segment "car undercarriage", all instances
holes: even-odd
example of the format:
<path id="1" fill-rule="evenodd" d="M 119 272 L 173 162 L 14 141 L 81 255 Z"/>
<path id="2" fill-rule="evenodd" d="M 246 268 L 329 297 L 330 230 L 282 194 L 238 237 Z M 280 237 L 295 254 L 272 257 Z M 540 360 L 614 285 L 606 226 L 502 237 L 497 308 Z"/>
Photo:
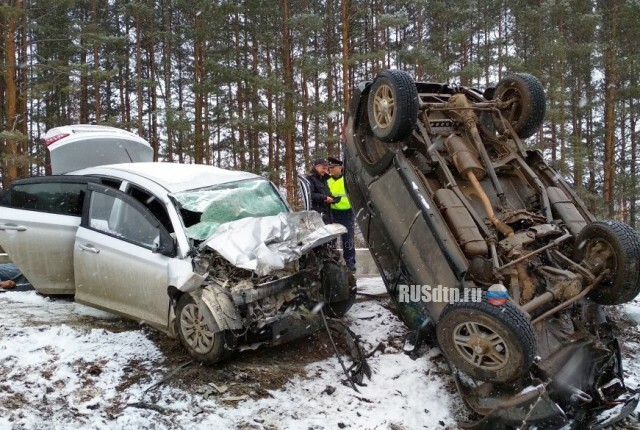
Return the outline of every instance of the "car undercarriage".
<path id="1" fill-rule="evenodd" d="M 567 182 L 545 161 L 540 151 L 527 149 L 522 141 L 537 132 L 545 118 L 545 95 L 539 81 L 529 74 L 510 74 L 482 93 L 472 88 L 416 81 L 402 71 L 384 70 L 374 80 L 360 83 L 353 93 L 346 131 L 346 182 L 356 218 L 386 284 L 407 325 L 415 331 L 414 339 L 427 338 L 440 347 L 449 362 L 466 405 L 481 417 L 472 428 L 601 428 L 627 416 L 638 405 L 638 394 L 624 384 L 619 345 L 604 306 L 629 302 L 640 292 L 640 239 L 634 229 L 616 220 L 597 221 Z M 481 300 L 450 303 L 403 300 L 401 287 L 426 285 L 457 289 L 482 289 Z M 503 295 L 509 299 L 498 304 L 492 300 Z"/>

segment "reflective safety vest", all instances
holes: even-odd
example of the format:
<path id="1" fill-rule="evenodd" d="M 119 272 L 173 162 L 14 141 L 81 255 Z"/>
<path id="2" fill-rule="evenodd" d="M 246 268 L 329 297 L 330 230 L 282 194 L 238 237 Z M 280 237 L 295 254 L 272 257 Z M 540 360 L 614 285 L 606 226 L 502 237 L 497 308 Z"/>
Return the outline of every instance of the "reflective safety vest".
<path id="1" fill-rule="evenodd" d="M 331 204 L 330 206 L 332 210 L 347 210 L 351 209 L 351 205 L 347 196 L 344 181 L 344 176 L 340 176 L 340 177 L 336 179 L 332 177 L 328 179 L 327 183 L 332 196 L 337 197 L 341 197 L 341 199 L 336 203 Z"/>

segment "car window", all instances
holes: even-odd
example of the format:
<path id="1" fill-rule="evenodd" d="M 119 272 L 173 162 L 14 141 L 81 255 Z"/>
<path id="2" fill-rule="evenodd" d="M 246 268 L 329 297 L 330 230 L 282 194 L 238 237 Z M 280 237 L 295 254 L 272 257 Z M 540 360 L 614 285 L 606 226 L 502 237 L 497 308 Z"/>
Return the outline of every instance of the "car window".
<path id="1" fill-rule="evenodd" d="M 122 180 L 117 179 L 113 178 L 100 178 L 100 183 L 106 186 L 108 186 L 115 189 L 119 189 L 122 183 Z"/>
<path id="2" fill-rule="evenodd" d="M 10 205 L 10 194 L 8 190 L 0 190 L 0 206 L 4 206 L 9 207 Z"/>
<path id="3" fill-rule="evenodd" d="M 66 215 L 81 216 L 82 209 L 86 187 L 85 183 L 55 182 L 45 182 L 41 183 L 15 184 L 10 191 L 10 206 L 16 209 L 20 209 L 40 211 L 49 213 Z"/>
<path id="4" fill-rule="evenodd" d="M 158 228 L 136 207 L 125 201 L 120 198 L 94 191 L 92 192 L 89 210 L 89 228 L 96 230 L 127 241 L 143 247 L 151 249 L 158 238 L 160 233 Z"/>
<path id="5" fill-rule="evenodd" d="M 134 185 L 130 184 L 127 193 L 130 195 L 146 207 L 150 212 L 167 230 L 171 234 L 174 230 L 165 205 L 153 195 L 145 190 Z"/>

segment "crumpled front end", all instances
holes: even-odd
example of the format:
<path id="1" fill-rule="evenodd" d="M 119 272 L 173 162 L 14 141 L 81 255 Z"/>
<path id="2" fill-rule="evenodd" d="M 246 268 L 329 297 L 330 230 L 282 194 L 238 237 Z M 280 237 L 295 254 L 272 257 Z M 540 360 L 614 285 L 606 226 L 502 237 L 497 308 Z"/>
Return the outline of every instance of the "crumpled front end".
<path id="1" fill-rule="evenodd" d="M 215 234 L 200 244 L 193 257 L 194 272 L 201 276 L 202 284 L 186 283 L 184 289 L 176 294 L 186 293 L 202 308 L 211 314 L 213 333 L 224 333 L 225 350 L 254 348 L 262 344 L 281 344 L 312 333 L 323 327 L 322 316 L 317 305 L 323 303 L 326 316 L 340 317 L 349 309 L 355 297 L 355 279 L 330 243 L 345 231 L 344 227 L 335 224 L 325 225 L 317 212 L 300 212 L 253 218 L 246 218 L 220 225 Z M 176 315 L 178 332 L 181 315 Z"/>
<path id="2" fill-rule="evenodd" d="M 215 234 L 204 241 L 200 248 L 208 247 L 216 251 L 236 267 L 254 271 L 258 276 L 264 276 L 276 270 L 284 269 L 287 264 L 295 261 L 312 249 L 336 239 L 342 234 L 346 233 L 346 228 L 339 224 L 331 224 L 325 225 L 320 215 L 314 211 L 286 212 L 273 216 L 257 218 L 246 218 L 221 225 Z"/>

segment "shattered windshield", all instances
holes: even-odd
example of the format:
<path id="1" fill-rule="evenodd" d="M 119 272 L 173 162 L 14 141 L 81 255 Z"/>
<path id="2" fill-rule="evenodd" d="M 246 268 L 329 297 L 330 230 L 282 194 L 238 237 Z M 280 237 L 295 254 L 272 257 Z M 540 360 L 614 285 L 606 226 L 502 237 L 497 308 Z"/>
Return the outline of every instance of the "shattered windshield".
<path id="1" fill-rule="evenodd" d="M 180 214 L 184 223 L 188 237 L 195 240 L 203 240 L 215 233 L 221 224 L 249 217 L 259 217 L 275 215 L 289 210 L 279 194 L 269 181 L 257 179 L 223 184 L 210 187 L 176 193 L 172 195 L 178 204 Z"/>

